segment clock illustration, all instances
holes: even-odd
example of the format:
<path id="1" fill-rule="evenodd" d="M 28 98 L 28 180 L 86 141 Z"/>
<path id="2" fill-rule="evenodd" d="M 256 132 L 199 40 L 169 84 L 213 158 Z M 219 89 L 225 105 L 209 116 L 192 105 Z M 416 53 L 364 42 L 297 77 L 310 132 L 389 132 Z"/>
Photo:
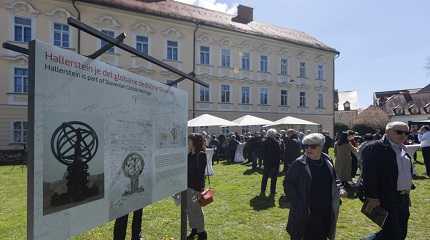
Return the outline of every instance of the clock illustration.
<path id="1" fill-rule="evenodd" d="M 122 169 L 126 177 L 130 178 L 130 189 L 125 191 L 123 195 L 123 196 L 145 191 L 143 187 L 139 187 L 139 179 L 140 175 L 142 175 L 144 168 L 144 160 L 142 156 L 140 154 L 136 153 L 129 153 L 124 160 L 122 165 Z"/>

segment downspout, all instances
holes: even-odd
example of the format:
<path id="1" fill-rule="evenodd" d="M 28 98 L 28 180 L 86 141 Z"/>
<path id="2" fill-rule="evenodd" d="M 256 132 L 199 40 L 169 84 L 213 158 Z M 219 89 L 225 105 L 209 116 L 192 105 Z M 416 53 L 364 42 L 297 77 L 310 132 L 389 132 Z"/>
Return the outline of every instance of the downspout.
<path id="1" fill-rule="evenodd" d="M 200 26 L 200 22 L 198 22 L 195 24 L 195 28 L 193 34 L 193 66 L 192 73 L 195 78 L 196 75 L 195 71 L 196 65 L 196 34 Z M 195 110 L 195 91 L 196 85 L 195 87 L 195 83 L 193 80 L 192 87 L 193 85 L 192 90 L 193 92 L 192 97 L 193 101 L 192 108 L 192 115 L 194 119 L 196 117 Z"/>
<path id="2" fill-rule="evenodd" d="M 80 29 L 78 29 L 77 36 L 77 53 L 80 54 L 81 50 L 81 33 Z M 77 13 L 77 18 L 80 22 L 81 20 L 81 13 L 79 9 L 77 8 L 76 3 L 77 0 L 72 0 L 72 4 Z"/>
<path id="3" fill-rule="evenodd" d="M 333 58 L 333 89 L 332 93 L 333 95 L 333 101 L 332 106 L 334 109 L 335 104 L 335 100 L 334 96 L 335 92 L 335 61 L 340 55 L 340 54 L 338 51 L 335 56 L 335 58 Z M 333 138 L 334 140 L 336 136 L 335 129 L 335 109 L 333 112 Z"/>

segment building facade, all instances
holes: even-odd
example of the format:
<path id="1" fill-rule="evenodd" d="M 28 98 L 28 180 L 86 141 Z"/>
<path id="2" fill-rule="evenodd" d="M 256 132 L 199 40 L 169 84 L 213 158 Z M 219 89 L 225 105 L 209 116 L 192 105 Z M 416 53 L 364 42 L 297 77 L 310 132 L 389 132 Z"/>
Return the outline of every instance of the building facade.
<path id="1" fill-rule="evenodd" d="M 305 33 L 289 29 L 256 22 L 252 18 L 252 9 L 241 6 L 236 16 L 210 10 L 169 0 L 115 0 L 111 1 L 99 0 L 72 1 L 64 0 L 0 0 L 0 42 L 9 42 L 25 47 L 31 39 L 38 39 L 86 55 L 91 54 L 105 43 L 85 33 L 81 33 L 66 24 L 67 17 L 74 17 L 112 36 L 116 36 L 123 32 L 127 34 L 124 43 L 135 47 L 140 51 L 163 61 L 187 73 L 195 71 L 197 78 L 208 83 L 211 87 L 205 88 L 186 80 L 176 86 L 189 92 L 189 118 L 207 113 L 230 120 L 248 114 L 272 120 L 277 120 L 288 115 L 319 123 L 332 134 L 334 119 L 333 99 L 334 91 L 334 62 L 337 51 Z M 0 149 L 21 148 L 25 141 L 27 133 L 27 107 L 28 73 L 26 56 L 4 49 L 0 49 Z M 109 51 L 98 58 L 108 63 L 165 83 L 176 80 L 178 76 L 116 48 Z"/>
<path id="2" fill-rule="evenodd" d="M 347 125 L 350 128 L 352 128 L 354 124 L 354 121 L 357 117 L 359 112 L 358 101 L 358 92 L 356 91 L 337 91 L 337 97 L 335 97 L 335 123 L 339 123 Z"/>

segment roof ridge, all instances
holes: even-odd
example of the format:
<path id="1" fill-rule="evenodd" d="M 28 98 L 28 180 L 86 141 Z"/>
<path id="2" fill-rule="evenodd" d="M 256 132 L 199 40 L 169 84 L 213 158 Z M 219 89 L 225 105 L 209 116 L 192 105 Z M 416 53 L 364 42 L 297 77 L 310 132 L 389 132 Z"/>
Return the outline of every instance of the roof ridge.
<path id="1" fill-rule="evenodd" d="M 191 6 L 189 7 L 199 8 L 205 10 L 214 12 L 224 14 L 229 16 L 234 17 L 235 15 L 227 13 L 228 12 L 225 12 L 218 10 L 211 9 L 196 5 L 182 2 L 175 0 L 163 0 L 167 2 L 168 1 L 178 3 L 184 5 Z"/>

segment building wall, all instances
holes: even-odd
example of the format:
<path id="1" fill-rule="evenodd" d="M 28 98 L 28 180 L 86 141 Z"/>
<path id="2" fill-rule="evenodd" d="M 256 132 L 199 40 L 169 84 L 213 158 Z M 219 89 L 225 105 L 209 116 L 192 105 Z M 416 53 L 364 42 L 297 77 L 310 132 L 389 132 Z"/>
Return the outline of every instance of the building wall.
<path id="1" fill-rule="evenodd" d="M 200 26 L 196 34 L 196 76 L 210 85 L 210 102 L 199 102 L 200 85 L 195 85 L 195 117 L 206 112 L 231 120 L 244 115 L 249 114 L 273 120 L 277 120 L 288 115 L 320 123 L 324 129 L 333 132 L 333 74 L 334 53 L 324 51 L 281 41 L 248 35 L 241 33 Z M 136 45 L 136 34 L 149 37 L 149 54 L 187 73 L 193 70 L 193 33 L 197 26 L 188 22 L 180 22 L 169 19 L 77 2 L 81 13 L 82 21 L 99 29 L 113 30 L 117 35 L 123 32 L 128 34 L 124 42 L 132 46 Z M 66 23 L 66 17 L 77 15 L 70 1 L 60 0 L 38 0 L 28 1 L 0 0 L 0 29 L 4 30 L 0 37 L 0 42 L 13 41 L 13 16 L 31 17 L 32 23 L 33 38 L 53 43 L 53 22 Z M 13 73 L 14 66 L 26 66 L 27 60 L 25 56 L 4 49 L 0 49 L 0 148 L 10 148 L 11 121 L 26 119 L 27 109 L 27 95 L 13 93 L 14 78 Z M 119 49 L 115 49 L 115 54 L 105 54 L 99 59 L 109 63 L 163 82 L 177 79 L 178 76 L 131 55 Z M 81 41 L 81 55 L 91 54 L 100 47 L 100 41 L 82 32 Z M 166 40 L 178 41 L 179 47 L 179 61 L 170 61 L 166 59 Z M 184 81 L 177 86 L 190 93 L 189 106 L 190 110 L 189 119 L 193 116 L 192 108 L 193 104 L 193 84 L 189 81 Z M 222 84 L 230 85 L 231 93 L 231 104 L 221 104 L 220 88 Z M 210 65 L 199 64 L 200 46 L 210 46 Z M 228 48 L 231 52 L 231 68 L 221 68 L 221 48 Z M 251 57 L 251 71 L 240 70 L 240 55 L 244 52 L 249 52 Z M 241 86 L 247 86 L 251 88 L 250 104 L 241 104 Z M 280 57 L 288 57 L 288 76 L 280 76 Z M 77 31 L 70 26 L 70 50 L 75 51 L 77 47 Z M 268 73 L 259 72 L 260 55 L 268 55 Z M 260 105 L 259 92 L 261 88 L 267 88 L 269 92 L 267 105 Z M 280 89 L 288 89 L 288 106 L 280 106 Z M 299 91 L 306 91 L 307 105 L 304 109 L 299 107 Z M 299 78 L 299 62 L 306 62 L 306 78 Z M 316 80 L 318 64 L 324 64 L 324 80 Z M 324 108 L 317 108 L 318 94 L 324 94 Z"/>
<path id="2" fill-rule="evenodd" d="M 354 120 L 356 119 L 358 115 L 358 111 L 357 110 L 354 110 L 350 111 L 335 111 L 335 123 L 342 123 L 346 125 L 351 128 L 353 127 Z"/>

